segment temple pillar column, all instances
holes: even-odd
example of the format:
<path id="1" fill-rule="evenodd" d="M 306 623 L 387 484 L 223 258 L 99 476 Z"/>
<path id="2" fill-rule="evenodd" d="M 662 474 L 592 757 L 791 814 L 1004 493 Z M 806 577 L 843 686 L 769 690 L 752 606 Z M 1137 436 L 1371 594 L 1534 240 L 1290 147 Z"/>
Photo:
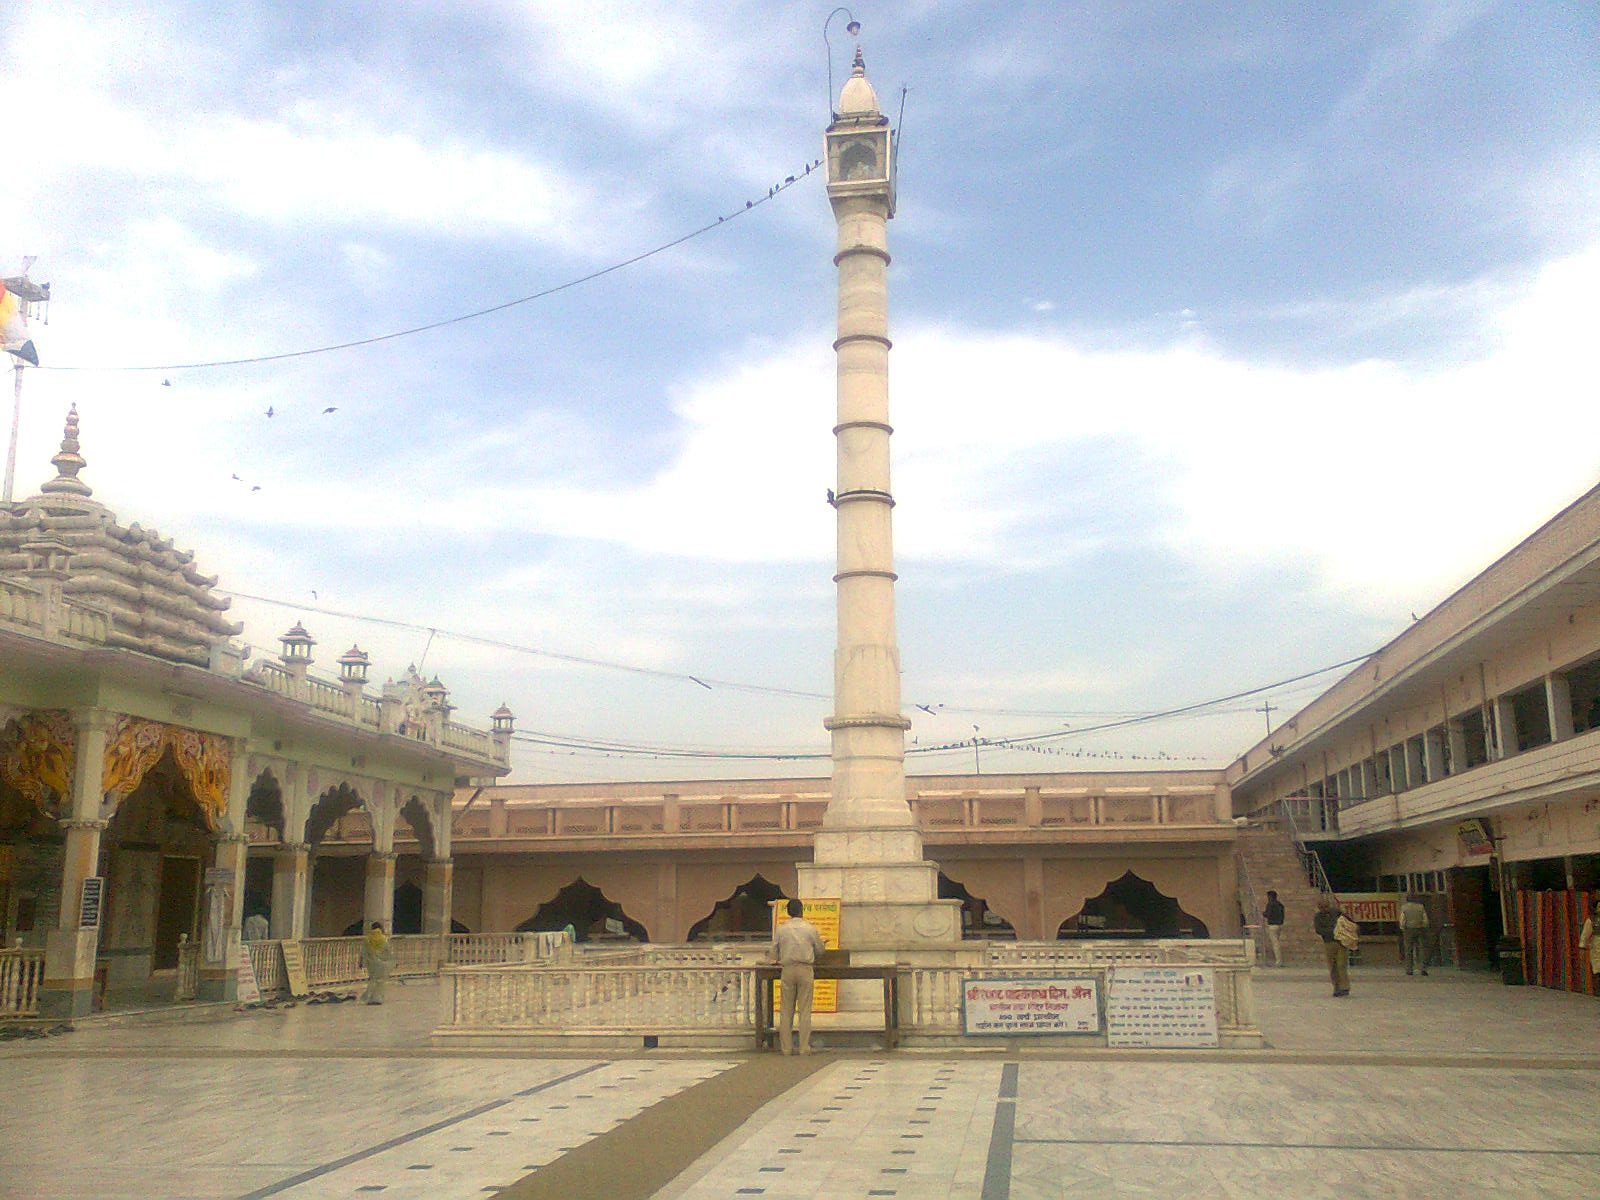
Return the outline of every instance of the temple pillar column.
<path id="1" fill-rule="evenodd" d="M 243 951 L 241 929 L 243 917 L 246 864 L 248 839 L 243 833 L 229 833 L 219 838 L 216 847 L 213 872 L 207 872 L 205 923 L 202 936 L 202 955 L 197 995 L 200 1000 L 231 1001 L 237 999 L 237 971 Z"/>
<path id="2" fill-rule="evenodd" d="M 101 789 L 106 739 L 114 714 L 95 710 L 78 715 L 70 818 L 66 822 L 59 910 L 55 927 L 47 931 L 44 979 L 39 998 L 40 1017 L 70 1018 L 87 1015 L 92 1009 L 94 977 L 103 903 L 103 895 L 91 905 L 83 904 L 85 881 L 97 877 L 101 834 L 107 823 L 99 816 L 103 798 Z"/>
<path id="3" fill-rule="evenodd" d="M 302 940 L 308 934 L 309 854 L 305 843 L 286 843 L 277 852 L 273 862 L 272 903 L 270 917 L 270 935 L 275 940 Z"/>
<path id="4" fill-rule="evenodd" d="M 425 863 L 424 873 L 422 933 L 430 935 L 437 935 L 446 940 L 451 932 L 451 919 L 453 895 L 453 860 L 446 859 Z"/>
<path id="5" fill-rule="evenodd" d="M 392 934 L 396 855 L 391 851 L 373 851 L 366 859 L 363 930 L 369 929 L 374 922 L 381 923 L 385 931 Z"/>

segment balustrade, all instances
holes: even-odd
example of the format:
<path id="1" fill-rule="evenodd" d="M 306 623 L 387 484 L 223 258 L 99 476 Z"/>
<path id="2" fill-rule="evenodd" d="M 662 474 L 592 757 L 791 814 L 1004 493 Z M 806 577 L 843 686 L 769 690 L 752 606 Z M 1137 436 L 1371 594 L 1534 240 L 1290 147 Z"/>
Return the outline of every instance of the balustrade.
<path id="1" fill-rule="evenodd" d="M 768 958 L 764 947 L 641 946 L 628 951 L 590 950 L 561 965 L 446 967 L 442 973 L 444 1024 L 440 1033 L 624 1036 L 755 1033 L 755 964 Z M 901 1033 L 941 1037 L 961 1034 L 963 983 L 974 978 L 1047 978 L 1065 973 L 1096 978 L 1104 997 L 1110 970 L 1132 965 L 1198 965 L 1212 970 L 1217 1004 L 1218 1029 L 1225 1042 L 1258 1039 L 1250 980 L 1254 950 L 1248 941 L 1177 940 L 1121 943 L 1013 943 L 988 946 L 985 964 L 906 968 L 902 974 Z"/>
<path id="2" fill-rule="evenodd" d="M 45 954 L 43 949 L 18 949 L 0 950 L 0 1016 L 37 1016 L 39 994 L 44 976 Z"/>

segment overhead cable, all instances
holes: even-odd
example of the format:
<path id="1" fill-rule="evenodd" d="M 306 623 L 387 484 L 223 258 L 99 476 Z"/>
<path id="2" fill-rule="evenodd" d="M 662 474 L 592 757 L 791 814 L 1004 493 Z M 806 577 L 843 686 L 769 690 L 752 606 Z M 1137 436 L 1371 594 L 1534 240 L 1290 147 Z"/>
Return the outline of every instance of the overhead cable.
<path id="1" fill-rule="evenodd" d="M 555 295 L 593 281 L 649 259 L 710 232 L 771 201 L 796 184 L 805 180 L 820 163 L 817 159 L 769 189 L 767 194 L 745 202 L 744 206 L 661 244 L 605 267 L 529 294 L 462 314 L 382 334 L 296 350 L 223 359 L 149 364 L 79 365 L 42 364 L 39 369 L 61 371 L 138 372 L 191 370 L 260 364 L 308 357 L 387 342 L 474 320 Z"/>

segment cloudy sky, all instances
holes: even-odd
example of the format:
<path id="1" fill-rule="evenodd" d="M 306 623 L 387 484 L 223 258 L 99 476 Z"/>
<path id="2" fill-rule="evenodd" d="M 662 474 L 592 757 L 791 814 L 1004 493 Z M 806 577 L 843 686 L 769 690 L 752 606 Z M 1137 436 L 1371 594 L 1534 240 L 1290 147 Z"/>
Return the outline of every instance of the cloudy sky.
<path id="1" fill-rule="evenodd" d="M 0 269 L 31 255 L 57 297 L 35 338 L 46 368 L 26 374 L 18 493 L 35 491 L 74 401 L 97 499 L 188 546 L 238 599 L 234 606 L 258 655 L 298 616 L 317 634 L 322 666 L 358 640 L 384 676 L 421 659 L 475 724 L 504 699 L 539 737 L 716 753 L 824 753 L 832 642 L 833 222 L 817 175 L 746 212 L 744 204 L 818 156 L 828 105 L 823 4 L 87 5 L 23 0 L 0 13 L 11 148 L 0 196 Z M 1600 478 L 1600 12 L 1585 3 L 858 5 L 868 70 L 892 115 L 906 97 L 890 298 L 900 635 L 916 771 L 970 769 L 973 749 L 925 753 L 950 742 L 1060 731 L 1054 756 L 983 747 L 983 770 L 1227 762 L 1262 732 L 1259 695 L 1187 718 L 1098 727 L 1301 675 L 1373 650 Z M 826 770 L 823 761 L 617 756 L 524 742 L 515 777 L 531 781 Z M 496 315 L 362 348 L 251 365 L 195 369 L 170 364 L 270 355 L 388 333 L 517 298 L 601 270 L 735 212 L 737 219 L 646 261 Z M 1335 675 L 1268 692 L 1277 721 Z M 842 19 L 833 25 L 836 87 L 848 70 Z"/>

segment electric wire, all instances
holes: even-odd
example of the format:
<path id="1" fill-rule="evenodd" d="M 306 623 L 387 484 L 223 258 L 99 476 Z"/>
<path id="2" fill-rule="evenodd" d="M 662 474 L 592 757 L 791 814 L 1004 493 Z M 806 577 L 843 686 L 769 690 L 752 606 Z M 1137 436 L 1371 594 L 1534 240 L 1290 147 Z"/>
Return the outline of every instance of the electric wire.
<path id="1" fill-rule="evenodd" d="M 478 319 L 536 301 L 575 288 L 647 260 L 717 229 L 775 199 L 785 191 L 808 178 L 820 164 L 819 160 L 808 164 L 745 205 L 675 238 L 602 268 L 526 295 L 469 312 L 387 333 L 302 349 L 233 358 L 170 363 L 93 365 L 73 364 L 41 364 L 38 369 L 59 371 L 118 372 L 180 371 L 261 364 L 308 357 L 383 343 Z"/>

